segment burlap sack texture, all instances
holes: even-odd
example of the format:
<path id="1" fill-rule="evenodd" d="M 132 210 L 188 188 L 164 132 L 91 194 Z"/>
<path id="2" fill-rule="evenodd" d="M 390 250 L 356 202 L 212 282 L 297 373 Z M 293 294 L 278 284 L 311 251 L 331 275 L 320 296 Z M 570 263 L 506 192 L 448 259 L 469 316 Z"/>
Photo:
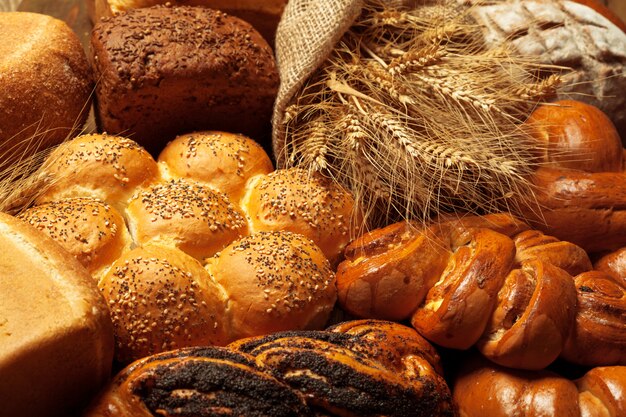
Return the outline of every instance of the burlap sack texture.
<path id="1" fill-rule="evenodd" d="M 626 99 L 623 94 L 626 89 L 626 35 L 606 19 L 587 7 L 567 0 L 548 0 L 534 3 L 542 3 L 540 8 L 534 7 L 528 17 L 526 37 L 532 40 L 520 38 L 517 42 L 524 53 L 539 55 L 542 63 L 566 65 L 579 58 L 582 66 L 575 71 L 570 81 L 577 84 L 563 91 L 558 98 L 576 98 L 600 107 L 613 119 L 622 135 L 626 137 Z M 273 150 L 279 166 L 281 167 L 285 134 L 281 129 L 285 109 L 307 79 L 327 58 L 335 45 L 359 15 L 365 0 L 289 0 L 277 31 L 276 47 L 281 83 L 273 114 Z M 487 42 L 496 43 L 506 36 L 506 31 L 495 31 L 487 25 L 504 27 L 508 24 L 517 24 L 522 0 L 496 0 L 492 1 L 474 0 L 457 0 L 463 4 L 486 3 L 487 7 L 474 13 L 478 22 L 485 25 Z M 541 15 L 557 16 L 557 24 L 562 25 L 557 38 L 546 39 L 541 32 Z M 547 50 L 532 51 L 533 40 L 548 45 L 553 41 L 561 42 L 553 57 Z M 387 0 L 387 4 L 416 6 L 428 0 Z M 563 21 L 560 15 L 568 16 L 569 22 Z M 524 48 L 525 41 L 529 46 Z M 532 20 L 536 16 L 540 20 Z M 597 26 L 601 30 L 593 30 Z"/>

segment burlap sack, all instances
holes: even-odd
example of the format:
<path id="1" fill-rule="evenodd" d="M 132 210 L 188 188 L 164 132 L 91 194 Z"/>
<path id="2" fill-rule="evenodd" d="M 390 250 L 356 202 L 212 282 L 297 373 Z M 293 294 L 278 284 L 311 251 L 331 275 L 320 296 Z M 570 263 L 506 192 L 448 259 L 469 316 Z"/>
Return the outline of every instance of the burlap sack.
<path id="1" fill-rule="evenodd" d="M 275 49 L 280 75 L 281 83 L 274 109 L 273 122 L 273 150 L 279 164 L 282 153 L 283 133 L 281 128 L 285 109 L 293 96 L 298 91 L 309 76 L 320 66 L 329 55 L 335 45 L 359 15 L 363 4 L 363 0 L 289 0 L 278 27 L 275 42 Z"/>

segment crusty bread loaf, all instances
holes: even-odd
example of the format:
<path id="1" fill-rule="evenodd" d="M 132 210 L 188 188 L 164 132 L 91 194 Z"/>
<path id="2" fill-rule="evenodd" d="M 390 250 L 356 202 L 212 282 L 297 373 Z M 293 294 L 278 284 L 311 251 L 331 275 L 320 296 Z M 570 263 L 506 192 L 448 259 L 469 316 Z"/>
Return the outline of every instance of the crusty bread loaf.
<path id="1" fill-rule="evenodd" d="M 134 9 L 98 22 L 93 29 L 91 40 L 94 76 L 99 81 L 96 87 L 96 120 L 100 130 L 113 134 L 126 134 L 156 155 L 175 135 L 198 130 L 212 129 L 243 133 L 260 140 L 268 135 L 272 108 L 278 85 L 278 77 L 273 52 L 265 40 L 246 22 L 218 11 L 201 7 L 155 7 Z"/>
<path id="2" fill-rule="evenodd" d="M 89 65 L 82 46 L 77 36 L 65 22 L 43 14 L 20 12 L 2 12 L 0 16 L 0 58 L 0 168 L 7 168 L 9 164 L 50 146 L 55 145 L 78 133 L 86 120 L 90 107 L 93 84 Z"/>
<path id="3" fill-rule="evenodd" d="M 93 22 L 98 22 L 101 18 L 111 16 L 135 8 L 150 7 L 156 5 L 169 3 L 173 5 L 200 6 L 221 10 L 226 13 L 240 18 L 250 23 L 269 43 L 273 45 L 277 27 L 287 0 L 168 0 L 86 0 L 88 12 Z"/>
<path id="4" fill-rule="evenodd" d="M 1 415 L 31 417 L 54 416 L 66 416 L 80 406 L 106 382 L 111 371 L 113 354 L 113 333 L 108 310 L 90 275 L 76 260 L 49 237 L 22 221 L 0 213 L 0 244 L 3 254 L 0 258 L 0 382 Z"/>

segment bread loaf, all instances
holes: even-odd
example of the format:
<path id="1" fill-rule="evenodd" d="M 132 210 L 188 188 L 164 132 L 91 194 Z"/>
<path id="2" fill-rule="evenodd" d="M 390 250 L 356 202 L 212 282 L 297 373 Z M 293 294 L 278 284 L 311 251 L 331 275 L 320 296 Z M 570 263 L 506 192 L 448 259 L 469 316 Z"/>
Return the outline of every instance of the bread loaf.
<path id="1" fill-rule="evenodd" d="M 21 213 L 22 217 L 43 230 L 63 244 L 92 271 L 111 310 L 116 335 L 117 361 L 124 363 L 169 349 L 202 345 L 222 345 L 239 338 L 292 329 L 321 329 L 326 325 L 336 300 L 335 278 L 328 259 L 338 260 L 350 237 L 348 218 L 352 212 L 351 195 L 318 176 L 311 176 L 298 170 L 271 171 L 271 162 L 260 146 L 244 136 L 212 131 L 181 135 L 168 145 L 157 161 L 133 140 L 107 135 L 88 135 L 63 143 L 44 163 L 41 174 L 49 179 L 50 186 L 41 190 L 34 206 Z"/>
<path id="2" fill-rule="evenodd" d="M 129 136 L 156 155 L 174 135 L 196 130 L 211 129 L 243 133 L 261 140 L 269 133 L 272 107 L 278 85 L 278 76 L 272 50 L 264 39 L 246 22 L 218 11 L 201 7 L 156 7 L 134 9 L 110 18 L 103 19 L 94 26 L 91 39 L 94 75 L 99 81 L 96 87 L 96 121 L 100 131 Z"/>
<path id="3" fill-rule="evenodd" d="M 353 416 L 453 416 L 449 389 L 441 375 L 432 370 L 438 367 L 439 358 L 429 345 L 414 330 L 395 323 L 375 321 L 346 322 L 327 331 L 292 331 L 241 340 L 223 348 L 188 348 L 159 354 L 133 363 L 120 373 L 86 413 L 86 417 L 119 416 L 147 417 L 157 412 L 181 416 L 200 417 L 220 414 L 254 416 L 313 416 L 330 415 Z"/>
<path id="4" fill-rule="evenodd" d="M 3 415 L 32 417 L 53 416 L 65 416 L 75 411 L 108 380 L 112 365 L 113 353 L 113 334 L 108 309 L 89 273 L 68 253 L 49 237 L 22 221 L 5 214 L 0 214 L 0 242 L 3 252 L 0 262 L 0 373 L 0 401 Z"/>
<path id="5" fill-rule="evenodd" d="M 86 120 L 91 103 L 91 94 L 93 87 L 91 72 L 85 53 L 77 36 L 65 22 L 47 15 L 23 12 L 0 12 L 0 36 L 3 40 L 0 50 L 0 169 L 4 169 L 39 150 L 58 144 L 79 132 Z"/>
<path id="6" fill-rule="evenodd" d="M 112 16 L 135 8 L 150 7 L 156 5 L 169 3 L 176 6 L 201 6 L 219 10 L 239 18 L 251 24 L 266 40 L 269 44 L 273 45 L 277 26 L 280 19 L 287 0 L 213 0 L 176 0 L 167 2 L 163 0 L 87 0 L 87 9 L 93 23 L 97 23 L 101 18 Z"/>
<path id="7" fill-rule="evenodd" d="M 490 215 L 478 217 L 469 216 L 458 219 L 445 219 L 421 230 L 416 224 L 401 223 L 371 232 L 352 242 L 346 250 L 346 260 L 339 265 L 337 272 L 338 301 L 344 310 L 356 316 L 400 320 L 411 318 L 412 325 L 431 342 L 450 348 L 467 349 L 474 346 L 489 359 L 504 366 L 523 369 L 543 369 L 560 356 L 572 362 L 588 365 L 607 365 L 620 364 L 626 359 L 625 338 L 622 331 L 624 286 L 613 280 L 607 281 L 599 271 L 593 271 L 590 259 L 580 247 L 545 235 L 506 215 Z"/>

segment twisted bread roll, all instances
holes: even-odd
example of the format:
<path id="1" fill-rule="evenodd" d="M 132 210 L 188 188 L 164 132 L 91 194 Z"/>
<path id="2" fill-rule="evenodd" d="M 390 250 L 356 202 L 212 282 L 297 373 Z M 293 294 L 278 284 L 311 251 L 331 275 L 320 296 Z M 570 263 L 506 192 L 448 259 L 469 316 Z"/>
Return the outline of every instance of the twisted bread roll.
<path id="1" fill-rule="evenodd" d="M 337 259 L 348 241 L 347 218 L 352 210 L 352 199 L 346 192 L 317 176 L 309 176 L 298 170 L 267 172 L 271 164 L 261 148 L 250 139 L 242 136 L 210 131 L 180 136 L 166 148 L 157 163 L 144 149 L 128 139 L 104 135 L 91 135 L 78 138 L 59 147 L 43 167 L 53 186 L 42 191 L 37 200 L 40 204 L 21 214 L 70 248 L 99 279 L 99 285 L 111 309 L 116 331 L 117 359 L 123 363 L 167 349 L 206 344 L 223 345 L 235 339 L 289 329 L 320 329 L 326 324 L 336 299 L 335 278 L 327 258 Z M 124 217 L 116 216 L 116 244 L 108 248 L 105 235 L 96 231 L 111 226 L 112 218 L 95 216 L 96 212 L 115 213 L 114 207 L 120 209 Z M 88 195 L 103 198 L 106 202 L 88 199 Z M 62 199 L 68 195 L 82 196 L 78 199 Z M 195 167 L 204 166 L 194 177 Z M 283 214 L 286 208 L 296 212 Z M 76 227 L 71 221 L 83 223 Z"/>
<path id="2" fill-rule="evenodd" d="M 569 100 L 558 102 L 554 105 L 539 107 L 529 118 L 528 123 L 537 138 L 545 144 L 546 152 L 541 159 L 542 164 L 532 178 L 536 190 L 537 206 L 530 206 L 523 214 L 533 226 L 560 239 L 572 242 L 591 252 L 614 250 L 626 245 L 626 175 L 624 171 L 624 152 L 620 138 L 615 128 L 606 115 L 591 105 Z"/>
<path id="3" fill-rule="evenodd" d="M 532 230 L 518 220 L 506 215 L 490 215 L 479 218 L 469 216 L 462 219 L 444 220 L 422 230 L 411 224 L 395 224 L 363 236 L 349 245 L 346 251 L 346 260 L 340 264 L 337 273 L 338 301 L 344 309 L 355 316 L 401 320 L 411 317 L 411 324 L 430 341 L 449 348 L 464 349 L 476 345 L 486 357 L 503 365 L 527 369 L 541 369 L 559 356 L 570 332 L 577 312 L 576 290 L 570 274 L 590 270 L 592 265 L 585 252 L 571 243 L 559 241 Z M 505 234 L 490 229 L 489 225 Z"/>
<path id="4" fill-rule="evenodd" d="M 186 348 L 159 354 L 135 362 L 119 373 L 86 413 L 85 417 L 108 416 L 148 416 L 155 414 L 199 417 L 221 415 L 268 416 L 453 416 L 449 389 L 441 376 L 431 370 L 438 365 L 428 361 L 438 358 L 432 348 L 413 330 L 398 324 L 373 321 L 342 324 L 348 329 L 359 329 L 345 333 L 339 328 L 329 331 L 291 331 L 237 341 L 226 348 Z M 413 374 L 413 366 L 401 367 L 405 361 L 419 367 L 419 374 Z M 423 349 L 428 352 L 426 357 L 422 356 Z M 397 372 L 401 368 L 407 372 Z"/>
<path id="5" fill-rule="evenodd" d="M 552 372 L 543 370 L 533 372 L 506 369 L 485 361 L 473 360 L 461 371 L 453 385 L 453 398 L 461 417 L 476 417 L 485 416 L 494 417 L 525 416 L 529 417 L 550 416 L 568 417 L 593 416 L 601 416 L 616 417 L 624 415 L 626 411 L 626 367 L 618 366 L 593 368 L 582 377 L 572 381 Z"/>
<path id="6" fill-rule="evenodd" d="M 151 417 L 157 414 L 184 417 L 197 417 L 230 415 L 291 417 L 312 415 L 300 394 L 266 373 L 257 369 L 254 358 L 246 354 L 223 348 L 205 348 L 195 347 L 158 354 L 135 362 L 121 371 L 85 413 L 83 417 Z"/>

